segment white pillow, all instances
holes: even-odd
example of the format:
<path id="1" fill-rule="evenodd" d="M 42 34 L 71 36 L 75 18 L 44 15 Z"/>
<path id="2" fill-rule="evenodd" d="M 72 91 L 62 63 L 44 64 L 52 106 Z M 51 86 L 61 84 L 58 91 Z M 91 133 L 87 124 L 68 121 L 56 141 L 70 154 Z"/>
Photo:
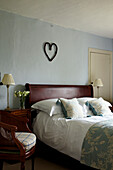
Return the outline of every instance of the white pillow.
<path id="1" fill-rule="evenodd" d="M 93 101 L 88 101 L 89 105 L 90 109 L 91 108 L 94 115 L 112 115 L 112 113 L 109 107 L 112 106 L 109 102 L 104 100 L 103 98 L 98 98 L 100 99 L 91 100 Z"/>
<path id="2" fill-rule="evenodd" d="M 90 110 L 88 106 L 87 107 L 85 103 L 88 101 L 91 101 L 97 98 L 87 97 L 83 97 L 81 98 L 77 98 L 77 99 L 79 103 L 82 107 L 84 115 L 84 117 L 91 116 L 93 116 L 93 112 Z"/>
<path id="3" fill-rule="evenodd" d="M 56 105 L 56 103 L 57 99 L 46 99 L 48 100 L 43 100 L 36 103 L 31 106 L 31 108 L 39 110 L 45 112 L 51 116 L 55 114 L 62 114 L 62 110 L 60 105 Z"/>
<path id="4" fill-rule="evenodd" d="M 62 98 L 58 99 L 60 100 L 62 109 L 64 114 L 65 118 L 83 118 L 84 116 L 83 111 L 81 106 L 78 102 L 76 98 L 70 99 L 70 100 Z"/>
<path id="5" fill-rule="evenodd" d="M 56 105 L 56 102 L 52 107 L 50 112 L 50 116 L 52 116 L 58 114 L 62 114 L 63 116 L 63 113 L 61 107 L 62 106 Z M 57 100 L 56 99 L 56 101 L 57 101 Z"/>
<path id="6" fill-rule="evenodd" d="M 101 97 L 99 99 L 100 102 L 104 102 L 102 103 L 109 107 L 112 107 L 111 103 L 105 100 Z"/>

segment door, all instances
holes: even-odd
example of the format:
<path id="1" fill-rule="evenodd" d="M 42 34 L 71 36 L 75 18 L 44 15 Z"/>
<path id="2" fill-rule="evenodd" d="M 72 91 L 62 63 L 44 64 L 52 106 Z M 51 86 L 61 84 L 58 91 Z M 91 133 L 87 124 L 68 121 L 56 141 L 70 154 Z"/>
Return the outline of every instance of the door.
<path id="1" fill-rule="evenodd" d="M 100 50 L 89 48 L 89 83 L 94 82 L 94 80 L 99 78 L 101 79 L 103 83 L 103 87 L 99 87 L 99 97 L 103 97 L 106 100 L 112 102 L 112 52 L 110 51 Z M 97 87 L 94 87 L 94 97 L 98 97 L 97 91 Z"/>

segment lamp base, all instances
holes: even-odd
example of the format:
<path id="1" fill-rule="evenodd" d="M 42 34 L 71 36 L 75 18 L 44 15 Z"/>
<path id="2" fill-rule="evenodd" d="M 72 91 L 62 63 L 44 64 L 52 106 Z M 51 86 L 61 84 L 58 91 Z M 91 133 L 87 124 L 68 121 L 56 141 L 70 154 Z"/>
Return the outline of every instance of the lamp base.
<path id="1" fill-rule="evenodd" d="M 99 90 L 99 86 L 97 86 L 97 91 L 98 99 L 100 97 Z"/>
<path id="2" fill-rule="evenodd" d="M 5 108 L 6 111 L 11 110 L 11 109 L 12 108 L 9 107 Z"/>

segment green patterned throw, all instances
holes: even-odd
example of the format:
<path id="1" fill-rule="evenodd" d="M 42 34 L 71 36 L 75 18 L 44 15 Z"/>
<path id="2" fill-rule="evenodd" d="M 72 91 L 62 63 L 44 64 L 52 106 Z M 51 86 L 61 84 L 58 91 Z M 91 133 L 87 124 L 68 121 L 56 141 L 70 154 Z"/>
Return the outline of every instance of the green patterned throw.
<path id="1" fill-rule="evenodd" d="M 81 155 L 81 163 L 85 164 L 94 168 L 100 169 L 103 170 L 113 170 L 113 119 L 109 120 L 108 120 L 97 123 L 90 127 L 90 128 L 87 133 L 83 143 Z"/>

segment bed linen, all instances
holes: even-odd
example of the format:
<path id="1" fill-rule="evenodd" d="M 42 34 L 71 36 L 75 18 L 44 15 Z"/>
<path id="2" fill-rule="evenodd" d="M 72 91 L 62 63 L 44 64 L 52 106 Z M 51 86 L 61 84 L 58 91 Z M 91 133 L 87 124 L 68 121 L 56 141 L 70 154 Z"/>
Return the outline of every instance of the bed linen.
<path id="1" fill-rule="evenodd" d="M 103 170 L 112 170 L 113 168 L 113 119 L 109 120 L 107 120 L 105 121 L 99 122 L 90 127 L 90 128 L 87 133 L 82 146 L 81 161 L 81 163 L 85 164 L 91 167 Z"/>
<path id="2" fill-rule="evenodd" d="M 58 114 L 51 117 L 46 113 L 42 112 L 40 112 L 36 117 L 33 123 L 33 130 L 37 137 L 43 142 L 48 145 L 65 154 L 75 159 L 80 161 L 81 157 L 81 151 L 83 142 L 87 132 L 90 127 L 96 123 L 107 120 L 110 120 L 112 116 L 102 116 L 104 117 L 98 116 L 93 116 L 84 118 L 72 119 L 66 119 L 60 116 L 62 115 Z"/>

